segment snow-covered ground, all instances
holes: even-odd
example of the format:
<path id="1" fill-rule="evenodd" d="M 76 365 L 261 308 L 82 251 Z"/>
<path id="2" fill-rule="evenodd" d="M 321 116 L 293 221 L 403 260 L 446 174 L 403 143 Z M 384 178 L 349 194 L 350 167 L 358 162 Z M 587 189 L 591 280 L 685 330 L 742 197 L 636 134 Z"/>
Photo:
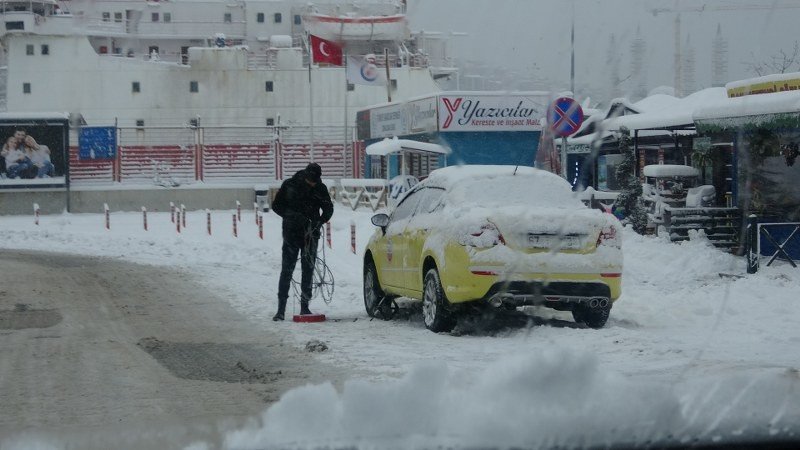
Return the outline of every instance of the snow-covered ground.
<path id="1" fill-rule="evenodd" d="M 248 427 L 227 436 L 230 447 L 345 445 L 396 447 L 443 445 L 510 445 L 597 444 L 698 438 L 708 440 L 766 437 L 796 439 L 800 417 L 800 270 L 785 266 L 765 268 L 755 275 L 746 275 L 744 260 L 714 249 L 702 237 L 679 245 L 625 231 L 623 291 L 604 330 L 576 328 L 568 314 L 545 310 L 528 310 L 536 319 L 526 324 L 513 321 L 504 326 L 462 328 L 461 333 L 435 334 L 426 330 L 415 308 L 395 321 L 369 320 L 363 308 L 361 252 L 374 228 L 369 222 L 372 212 L 356 211 L 338 205 L 331 223 L 333 247 L 325 252 L 336 281 L 333 303 L 312 302 L 312 311 L 325 313 L 329 320 L 319 324 L 272 323 L 277 302 L 276 293 L 280 264 L 280 221 L 273 213 L 264 214 L 264 240 L 259 240 L 253 211 L 244 211 L 237 239 L 232 235 L 232 211 L 213 211 L 213 235 L 207 235 L 205 211 L 188 212 L 187 227 L 178 234 L 167 213 L 148 213 L 149 231 L 143 231 L 141 213 L 111 213 L 111 229 L 106 231 L 102 214 L 68 214 L 43 216 L 37 227 L 32 216 L 4 216 L 1 248 L 31 249 L 105 256 L 141 263 L 179 267 L 198 275 L 209 288 L 251 318 L 254 326 L 279 330 L 297 342 L 298 348 L 313 338 L 325 341 L 330 348 L 318 358 L 351 369 L 354 378 L 339 392 L 332 385 L 309 386 L 289 392 Z M 357 255 L 350 250 L 350 223 L 357 228 Z M 300 310 L 295 302 L 286 313 Z"/>

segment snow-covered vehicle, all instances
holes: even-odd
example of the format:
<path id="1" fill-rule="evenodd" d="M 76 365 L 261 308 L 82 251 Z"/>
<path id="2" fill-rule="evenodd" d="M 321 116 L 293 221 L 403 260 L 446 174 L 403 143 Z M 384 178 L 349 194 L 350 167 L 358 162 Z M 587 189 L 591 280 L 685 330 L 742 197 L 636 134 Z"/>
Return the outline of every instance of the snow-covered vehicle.
<path id="1" fill-rule="evenodd" d="M 372 223 L 379 227 L 369 241 L 364 257 L 364 295 L 366 311 L 371 315 L 389 299 L 402 296 L 422 300 L 425 326 L 434 332 L 453 328 L 458 306 L 471 302 L 484 302 L 494 307 L 516 307 L 526 305 L 542 305 L 559 310 L 571 311 L 576 320 L 596 329 L 605 325 L 614 301 L 620 297 L 622 267 L 621 226 L 614 216 L 585 206 L 573 193 L 568 183 L 552 173 L 528 167 L 500 166 L 462 166 L 436 170 L 425 180 L 413 187 L 392 212 L 373 216 Z"/>
<path id="2" fill-rule="evenodd" d="M 648 212 L 648 223 L 654 226 L 663 223 L 664 208 L 668 207 L 675 208 L 691 208 L 712 206 L 715 202 L 716 192 L 714 186 L 710 185 L 698 186 L 700 171 L 694 167 L 683 165 L 648 165 L 643 168 L 643 174 L 644 178 L 642 198 Z"/>

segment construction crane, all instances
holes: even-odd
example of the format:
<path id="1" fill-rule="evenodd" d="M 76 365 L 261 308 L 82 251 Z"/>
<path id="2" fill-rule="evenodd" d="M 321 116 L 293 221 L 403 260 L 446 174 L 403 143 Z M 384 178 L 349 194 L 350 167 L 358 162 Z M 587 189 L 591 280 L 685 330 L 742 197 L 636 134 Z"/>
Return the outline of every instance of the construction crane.
<path id="1" fill-rule="evenodd" d="M 795 0 L 782 2 L 776 1 L 771 4 L 761 4 L 747 3 L 739 4 L 735 1 L 725 1 L 704 3 L 699 6 L 695 5 L 691 6 L 679 6 L 680 1 L 676 0 L 675 7 L 669 8 L 663 7 L 650 9 L 651 13 L 656 17 L 662 13 L 675 13 L 674 26 L 674 44 L 675 48 L 674 65 L 674 87 L 676 96 L 683 96 L 683 91 L 681 75 L 682 69 L 681 30 L 681 13 L 696 13 L 730 11 L 763 10 L 800 9 L 800 3 Z"/>

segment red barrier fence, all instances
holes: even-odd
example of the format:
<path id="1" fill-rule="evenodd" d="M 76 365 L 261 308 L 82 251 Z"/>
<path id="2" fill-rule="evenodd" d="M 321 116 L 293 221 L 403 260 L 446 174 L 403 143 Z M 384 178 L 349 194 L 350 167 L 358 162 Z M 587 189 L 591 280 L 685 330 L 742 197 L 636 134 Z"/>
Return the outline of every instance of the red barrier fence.
<path id="1" fill-rule="evenodd" d="M 69 174 L 72 181 L 79 184 L 118 182 L 123 183 L 174 185 L 197 181 L 233 181 L 278 180 L 290 177 L 297 171 L 303 169 L 311 159 L 310 133 L 307 127 L 296 127 L 287 129 L 234 127 L 222 128 L 118 128 L 119 142 L 115 159 L 79 159 L 79 148 L 75 146 L 69 148 Z M 315 127 L 316 137 L 313 151 L 314 161 L 322 165 L 324 178 L 345 178 L 362 176 L 364 154 L 363 144 L 346 139 L 342 127 Z M 77 137 L 71 137 L 72 142 L 77 142 Z"/>

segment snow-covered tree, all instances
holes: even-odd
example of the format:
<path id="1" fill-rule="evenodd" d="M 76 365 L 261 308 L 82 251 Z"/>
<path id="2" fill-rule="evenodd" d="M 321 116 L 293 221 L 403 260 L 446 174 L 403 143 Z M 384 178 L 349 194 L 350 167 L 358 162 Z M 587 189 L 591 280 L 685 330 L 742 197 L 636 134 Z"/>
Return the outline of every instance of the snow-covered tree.
<path id="1" fill-rule="evenodd" d="M 716 35 L 712 43 L 712 86 L 717 87 L 724 86 L 728 79 L 728 40 L 722 36 L 721 25 L 718 24 Z"/>
<path id="2" fill-rule="evenodd" d="M 617 182 L 620 188 L 620 193 L 616 201 L 617 209 L 622 211 L 624 217 L 623 221 L 631 224 L 634 231 L 640 234 L 645 234 L 647 223 L 647 216 L 641 202 L 642 192 L 642 186 L 635 174 L 636 158 L 631 142 L 630 131 L 625 127 L 621 127 L 619 131 L 619 137 L 618 146 L 620 153 L 623 157 L 622 161 L 617 165 L 615 174 Z"/>
<path id="3" fill-rule="evenodd" d="M 647 76 L 645 60 L 647 45 L 645 40 L 642 36 L 640 28 L 637 26 L 636 36 L 632 42 L 630 48 L 631 62 L 630 66 L 631 70 L 631 78 L 633 81 L 633 86 L 632 97 L 635 99 L 640 99 L 647 96 L 647 91 L 646 87 L 647 81 Z"/>

